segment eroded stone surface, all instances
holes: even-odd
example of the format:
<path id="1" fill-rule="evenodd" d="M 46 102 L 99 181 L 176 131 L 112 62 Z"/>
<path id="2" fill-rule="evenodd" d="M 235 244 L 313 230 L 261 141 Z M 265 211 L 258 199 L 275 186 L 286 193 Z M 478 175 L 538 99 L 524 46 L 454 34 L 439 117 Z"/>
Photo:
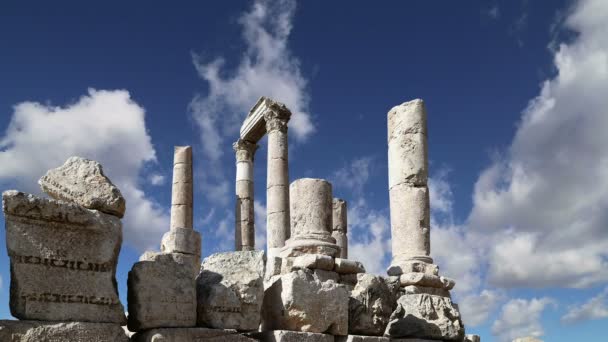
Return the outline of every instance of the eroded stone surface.
<path id="1" fill-rule="evenodd" d="M 128 342 L 129 339 L 119 324 L 107 323 L 64 322 L 19 321 L 0 320 L 0 341 L 13 342 L 89 342 Z"/>
<path id="2" fill-rule="evenodd" d="M 212 342 L 242 342 L 255 341 L 255 340 L 240 334 L 235 330 L 225 329 L 212 329 L 200 327 L 194 328 L 163 328 L 147 330 L 134 335 L 131 340 L 133 342 L 187 342 L 191 341 Z"/>
<path id="3" fill-rule="evenodd" d="M 395 298 L 392 291 L 387 285 L 382 277 L 363 273 L 357 275 L 357 282 L 350 294 L 349 305 L 349 334 L 374 335 L 382 335 L 384 332 L 390 317 L 395 307 Z"/>
<path id="4" fill-rule="evenodd" d="M 266 290 L 264 298 L 264 321 L 263 325 L 266 330 L 288 330 L 331 334 L 332 335 L 347 335 L 348 325 L 348 292 L 344 286 L 332 281 L 321 282 L 310 270 L 298 270 L 291 273 L 273 277 L 273 282 Z"/>
<path id="5" fill-rule="evenodd" d="M 174 228 L 163 235 L 161 242 L 161 252 L 170 253 L 176 252 L 180 253 L 196 255 L 200 257 L 201 253 L 201 238 L 200 233 L 190 228 Z"/>
<path id="6" fill-rule="evenodd" d="M 98 162 L 79 157 L 70 157 L 63 165 L 57 168 L 49 170 L 38 182 L 44 192 L 56 199 L 63 200 L 76 203 L 89 209 L 93 209 L 122 218 L 125 212 L 126 207 L 125 200 L 120 191 L 105 175 L 101 166 Z"/>
<path id="7" fill-rule="evenodd" d="M 198 324 L 220 329 L 236 329 L 242 331 L 250 331 L 258 329 L 260 323 L 264 292 L 265 255 L 263 251 L 239 251 L 213 254 L 203 261 L 200 274 L 197 279 Z"/>
<path id="8" fill-rule="evenodd" d="M 38 197 L 15 191 L 5 191 L 3 195 L 3 207 L 6 223 L 6 244 L 11 263 L 10 307 L 12 315 L 20 319 L 59 321 L 74 321 L 124 323 L 125 319 L 123 306 L 119 301 L 115 277 L 116 266 L 122 239 L 121 222 L 117 217 L 94 210 L 90 210 L 76 204 Z"/>
<path id="9" fill-rule="evenodd" d="M 410 337 L 417 338 L 436 339 L 454 341 L 461 341 L 464 337 L 464 328 L 457 305 L 453 304 L 450 298 L 425 294 L 414 294 L 410 295 L 403 295 L 397 301 L 397 307 L 390 317 L 390 319 L 385 331 L 385 336 L 400 338 Z"/>
<path id="10" fill-rule="evenodd" d="M 335 264 L 334 271 L 340 274 L 348 274 L 365 273 L 365 268 L 362 263 L 357 261 L 339 258 L 335 258 Z"/>
<path id="11" fill-rule="evenodd" d="M 135 263 L 128 275 L 128 326 L 130 331 L 140 331 L 146 329 L 164 327 L 192 327 L 196 325 L 196 300 L 195 281 L 192 271 L 192 266 L 187 263 L 180 263 L 175 260 L 175 256 L 171 254 L 160 254 L 148 253 L 144 256 L 146 260 Z"/>
<path id="12" fill-rule="evenodd" d="M 405 273 L 400 276 L 400 282 L 402 286 L 406 286 L 413 285 L 426 287 L 441 288 L 448 290 L 451 290 L 455 284 L 454 280 L 445 277 L 422 273 Z"/>
<path id="13" fill-rule="evenodd" d="M 276 330 L 272 331 L 268 331 L 260 333 L 254 336 L 263 342 L 334 342 L 334 336 L 327 334 L 282 330 Z"/>
<path id="14" fill-rule="evenodd" d="M 349 336 L 340 336 L 335 338 L 335 342 L 388 342 L 391 340 L 387 337 L 373 336 L 351 335 L 347 335 Z"/>

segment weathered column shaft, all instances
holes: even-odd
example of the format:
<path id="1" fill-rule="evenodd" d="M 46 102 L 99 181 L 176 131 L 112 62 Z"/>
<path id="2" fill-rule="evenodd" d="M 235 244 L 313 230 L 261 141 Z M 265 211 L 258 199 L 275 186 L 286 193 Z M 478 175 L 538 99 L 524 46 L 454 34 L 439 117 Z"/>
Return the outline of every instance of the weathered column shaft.
<path id="1" fill-rule="evenodd" d="M 173 172 L 172 195 L 171 220 L 170 225 L 171 229 L 180 228 L 193 228 L 193 189 L 192 166 L 192 151 L 191 146 L 176 146 L 174 150 L 174 163 Z"/>
<path id="2" fill-rule="evenodd" d="M 254 186 L 253 177 L 254 169 L 253 164 L 255 152 L 259 145 L 243 140 L 239 140 L 232 145 L 236 153 L 236 195 L 235 218 L 235 250 L 255 250 L 255 245 L 254 193 Z"/>
<path id="3" fill-rule="evenodd" d="M 290 235 L 289 192 L 288 151 L 287 123 L 291 114 L 284 106 L 282 110 L 270 110 L 265 114 L 266 126 L 268 138 L 267 191 L 267 244 L 269 257 L 275 254 L 274 250 L 283 247 Z"/>
<path id="4" fill-rule="evenodd" d="M 343 199 L 335 198 L 333 200 L 333 211 L 332 225 L 333 223 L 332 236 L 336 239 L 336 243 L 340 248 L 340 258 L 347 259 L 348 257 L 348 249 L 347 226 L 347 203 Z"/>
<path id="5" fill-rule="evenodd" d="M 331 237 L 332 227 L 332 187 L 330 183 L 321 179 L 303 178 L 295 181 L 290 185 L 290 200 L 292 239 L 311 238 L 325 240 Z"/>
<path id="6" fill-rule="evenodd" d="M 422 100 L 417 99 L 402 104 L 391 109 L 388 113 L 388 153 L 389 175 L 390 213 L 392 243 L 393 265 L 409 260 L 417 260 L 432 263 L 430 256 L 430 212 L 429 193 L 427 183 L 428 176 L 426 111 Z"/>

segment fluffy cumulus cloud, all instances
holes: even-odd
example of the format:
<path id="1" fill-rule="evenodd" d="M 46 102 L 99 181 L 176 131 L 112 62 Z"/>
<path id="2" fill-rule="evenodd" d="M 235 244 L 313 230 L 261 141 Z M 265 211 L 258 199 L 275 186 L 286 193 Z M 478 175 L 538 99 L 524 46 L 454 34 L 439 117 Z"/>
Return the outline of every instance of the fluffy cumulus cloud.
<path id="1" fill-rule="evenodd" d="M 501 301 L 503 301 L 505 296 L 501 291 L 489 290 L 485 289 L 478 294 L 470 294 L 460 298 L 458 302 L 459 308 L 464 322 L 467 327 L 476 327 L 486 322 L 490 314 L 494 312 L 498 307 Z"/>
<path id="2" fill-rule="evenodd" d="M 224 69 L 225 60 L 221 57 L 211 61 L 205 61 L 197 55 L 194 56 L 194 63 L 199 74 L 209 85 L 209 92 L 204 96 L 196 96 L 191 104 L 192 113 L 201 130 L 204 153 L 212 160 L 218 160 L 224 151 L 227 139 L 236 140 L 241 123 L 250 109 L 260 96 L 267 96 L 284 103 L 290 108 L 293 114 L 289 122 L 290 132 L 295 138 L 301 140 L 306 138 L 315 130 L 308 107 L 309 97 L 306 88 L 307 82 L 301 73 L 298 60 L 291 53 L 288 47 L 288 39 L 291 31 L 296 5 L 295 0 L 285 0 L 275 1 L 259 0 L 254 2 L 250 10 L 243 15 L 239 21 L 243 29 L 243 37 L 247 47 L 237 68 L 231 71 Z"/>
<path id="3" fill-rule="evenodd" d="M 554 53 L 555 76 L 542 83 L 540 94 L 532 100 L 524 111 L 512 144 L 503 158 L 498 160 L 481 174 L 474 190 L 474 206 L 469 219 L 471 229 L 495 238 L 488 244 L 489 279 L 492 284 L 505 287 L 538 287 L 553 286 L 584 287 L 608 281 L 608 235 L 605 230 L 608 223 L 608 137 L 604 130 L 608 125 L 608 17 L 608 2 L 600 0 L 580 0 L 565 20 L 566 28 L 578 33 L 571 42 L 559 44 Z"/>
<path id="4" fill-rule="evenodd" d="M 513 299 L 509 301 L 503 306 L 499 317 L 492 325 L 492 333 L 497 336 L 499 341 L 511 341 L 516 338 L 527 336 L 541 337 L 544 333 L 540 320 L 542 313 L 546 308 L 555 304 L 554 300 L 546 297 L 541 298 L 535 298 L 530 300 L 520 299 Z"/>
<path id="5" fill-rule="evenodd" d="M 62 165 L 68 157 L 76 155 L 98 161 L 103 165 L 105 173 L 120 189 L 127 202 L 127 211 L 123 221 L 125 241 L 137 249 L 156 247 L 161 235 L 168 227 L 169 220 L 166 210 L 145 194 L 141 187 L 140 178 L 144 164 L 156 161 L 155 151 L 146 129 L 144 109 L 132 100 L 128 92 L 123 90 L 106 91 L 89 89 L 88 93 L 75 102 L 63 107 L 47 105 L 35 102 L 25 102 L 15 105 L 13 114 L 8 127 L 0 140 L 0 182 L 5 186 L 13 186 L 22 191 L 40 193 L 36 182 L 47 170 Z"/>
<path id="6" fill-rule="evenodd" d="M 571 324 L 582 321 L 599 319 L 608 318 L 608 287 L 597 295 L 593 297 L 583 304 L 579 306 L 574 306 L 570 307 L 567 313 L 561 317 L 561 322 L 567 324 Z"/>

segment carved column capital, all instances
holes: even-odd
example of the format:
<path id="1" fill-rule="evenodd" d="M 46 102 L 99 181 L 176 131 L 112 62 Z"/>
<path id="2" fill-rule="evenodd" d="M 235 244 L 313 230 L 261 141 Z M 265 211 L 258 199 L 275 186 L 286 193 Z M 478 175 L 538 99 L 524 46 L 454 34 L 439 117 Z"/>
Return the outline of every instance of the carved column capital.
<path id="1" fill-rule="evenodd" d="M 245 140 L 240 139 L 233 144 L 233 148 L 236 153 L 236 157 L 237 161 L 253 161 L 256 150 L 259 148 L 259 145 Z"/>
<path id="2" fill-rule="evenodd" d="M 264 113 L 264 117 L 266 124 L 266 129 L 267 133 L 272 131 L 277 130 L 284 132 L 288 131 L 287 130 L 287 124 L 291 116 L 291 112 L 289 110 L 284 104 L 277 102 L 271 101 L 273 102 L 268 103 L 268 110 Z"/>

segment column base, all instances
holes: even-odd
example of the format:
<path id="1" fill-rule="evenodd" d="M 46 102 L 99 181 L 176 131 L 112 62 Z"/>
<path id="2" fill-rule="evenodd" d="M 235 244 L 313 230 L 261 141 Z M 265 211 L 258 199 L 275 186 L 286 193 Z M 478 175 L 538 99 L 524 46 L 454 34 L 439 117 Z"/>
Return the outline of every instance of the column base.
<path id="1" fill-rule="evenodd" d="M 325 241 L 315 238 L 301 237 L 289 239 L 286 242 L 286 246 L 281 250 L 280 255 L 283 258 L 290 257 L 294 257 L 306 254 L 318 254 L 336 257 L 340 254 L 340 247 L 335 244 L 335 240 L 331 236 Z"/>
<path id="2" fill-rule="evenodd" d="M 433 259 L 428 256 L 405 256 L 393 258 L 391 264 L 387 270 L 387 274 L 391 276 L 400 276 L 401 274 L 414 272 L 419 273 L 425 273 L 433 275 L 438 275 L 438 266 L 433 263 Z"/>

